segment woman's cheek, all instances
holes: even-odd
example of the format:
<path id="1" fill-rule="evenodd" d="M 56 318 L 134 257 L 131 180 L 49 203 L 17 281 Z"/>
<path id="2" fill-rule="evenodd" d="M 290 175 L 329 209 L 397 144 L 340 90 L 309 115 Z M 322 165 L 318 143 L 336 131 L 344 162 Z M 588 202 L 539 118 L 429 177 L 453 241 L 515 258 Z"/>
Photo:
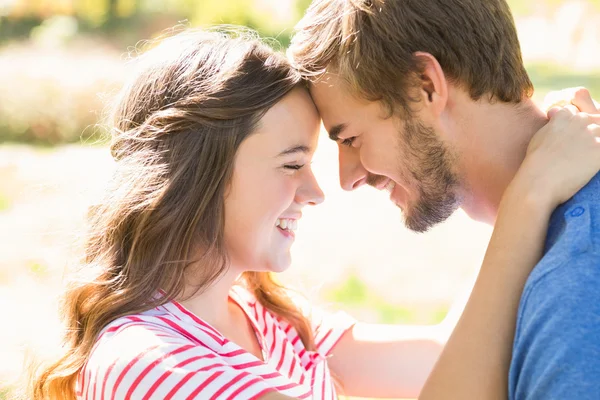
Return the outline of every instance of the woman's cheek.
<path id="1" fill-rule="evenodd" d="M 279 192 L 279 196 L 280 202 L 284 204 L 286 209 L 293 204 L 297 189 L 297 183 L 295 177 L 289 177 L 286 181 L 282 183 Z"/>

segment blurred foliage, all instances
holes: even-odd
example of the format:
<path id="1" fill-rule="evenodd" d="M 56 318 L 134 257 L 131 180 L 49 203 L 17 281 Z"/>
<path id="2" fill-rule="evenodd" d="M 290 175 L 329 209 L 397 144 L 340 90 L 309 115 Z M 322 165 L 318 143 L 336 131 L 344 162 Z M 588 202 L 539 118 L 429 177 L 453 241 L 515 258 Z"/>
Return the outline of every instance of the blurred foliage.
<path id="1" fill-rule="evenodd" d="M 527 70 L 532 81 L 536 89 L 536 93 L 542 96 L 553 90 L 557 90 L 570 87 L 583 86 L 589 89 L 592 95 L 596 100 L 600 99 L 600 71 L 590 72 L 577 72 L 563 66 L 549 63 L 535 63 L 527 66 Z"/>
<path id="2" fill-rule="evenodd" d="M 0 68 L 3 72 L 0 76 L 0 142 L 24 142 L 47 145 L 82 141 L 87 142 L 96 141 L 101 131 L 96 125 L 101 119 L 105 107 L 101 95 L 114 89 L 120 83 L 121 63 L 117 53 L 108 49 L 100 42 L 84 42 L 80 47 L 48 51 L 31 43 L 17 44 L 0 49 Z M 88 46 L 96 46 L 94 51 L 89 51 Z"/>
<path id="3" fill-rule="evenodd" d="M 313 0 L 296 0 L 296 10 L 298 15 L 301 16 L 303 15 L 308 8 L 312 1 Z"/>
<path id="4" fill-rule="evenodd" d="M 0 193 L 0 212 L 8 210 L 11 206 L 11 202 L 7 196 L 1 192 Z"/>
<path id="5" fill-rule="evenodd" d="M 48 272 L 48 268 L 45 266 L 39 263 L 35 262 L 31 262 L 29 265 L 29 269 L 30 271 L 34 276 L 41 277 L 45 276 Z"/>
<path id="6" fill-rule="evenodd" d="M 565 0 L 507 0 L 508 3 L 514 16 L 523 16 L 535 14 L 545 14 L 549 15 L 554 13 L 558 8 L 565 4 Z M 582 0 L 596 9 L 600 11 L 600 0 Z"/>
<path id="7" fill-rule="evenodd" d="M 394 304 L 380 296 L 377 292 L 367 285 L 363 279 L 354 272 L 347 274 L 346 280 L 342 282 L 337 286 L 328 288 L 325 294 L 325 298 L 330 302 L 342 304 L 344 309 L 349 311 L 352 315 L 360 320 L 376 323 L 395 324 L 436 324 L 441 322 L 448 312 L 448 305 L 436 305 L 428 307 L 421 304 L 414 307 L 410 307 L 406 305 Z"/>
<path id="8" fill-rule="evenodd" d="M 4 41 L 16 38 L 25 38 L 46 19 L 55 16 L 68 16 L 75 19 L 80 33 L 99 33 L 110 36 L 120 44 L 131 45 L 142 39 L 147 39 L 154 34 L 172 26 L 179 22 L 185 22 L 194 26 L 214 24 L 231 24 L 244 25 L 256 30 L 263 36 L 276 37 L 285 47 L 289 42 L 292 26 L 300 17 L 310 2 L 306 0 L 227 0 L 213 1 L 179 0 L 162 1 L 152 0 L 12 0 L 3 9 L 0 4 L 0 40 Z M 130 43 L 122 43 L 128 39 Z"/>

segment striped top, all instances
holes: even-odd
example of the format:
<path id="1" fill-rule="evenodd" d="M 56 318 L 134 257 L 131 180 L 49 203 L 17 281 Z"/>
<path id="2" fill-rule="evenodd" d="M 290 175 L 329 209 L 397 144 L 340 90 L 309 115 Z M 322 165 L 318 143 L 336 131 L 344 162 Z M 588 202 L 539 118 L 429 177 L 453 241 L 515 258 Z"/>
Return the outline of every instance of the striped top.
<path id="1" fill-rule="evenodd" d="M 230 291 L 230 298 L 240 306 L 255 329 L 265 362 L 259 359 L 222 335 L 218 331 L 176 302 L 172 301 L 142 313 L 119 318 L 108 325 L 100 334 L 87 362 L 77 379 L 77 400 L 151 399 L 255 399 L 269 392 L 276 391 L 288 396 L 304 399 L 336 399 L 336 392 L 329 370 L 326 358 L 343 334 L 354 325 L 354 320 L 344 313 L 316 317 L 312 319 L 315 336 L 316 351 L 307 351 L 294 328 L 268 311 L 245 289 L 237 285 Z M 320 315 L 313 311 L 312 316 Z"/>

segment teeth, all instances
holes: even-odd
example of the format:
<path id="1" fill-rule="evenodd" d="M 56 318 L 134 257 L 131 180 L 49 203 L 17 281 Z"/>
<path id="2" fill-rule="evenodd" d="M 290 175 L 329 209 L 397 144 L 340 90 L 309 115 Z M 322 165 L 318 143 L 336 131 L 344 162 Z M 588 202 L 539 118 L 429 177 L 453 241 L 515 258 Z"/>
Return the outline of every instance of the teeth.
<path id="1" fill-rule="evenodd" d="M 298 221 L 293 219 L 277 219 L 276 224 L 276 226 L 280 227 L 281 229 L 293 231 L 297 230 L 298 225 Z"/>
<path id="2" fill-rule="evenodd" d="M 388 190 L 386 191 L 391 192 L 395 187 L 396 183 L 392 180 L 390 180 L 390 182 L 386 185 L 385 190 Z"/>

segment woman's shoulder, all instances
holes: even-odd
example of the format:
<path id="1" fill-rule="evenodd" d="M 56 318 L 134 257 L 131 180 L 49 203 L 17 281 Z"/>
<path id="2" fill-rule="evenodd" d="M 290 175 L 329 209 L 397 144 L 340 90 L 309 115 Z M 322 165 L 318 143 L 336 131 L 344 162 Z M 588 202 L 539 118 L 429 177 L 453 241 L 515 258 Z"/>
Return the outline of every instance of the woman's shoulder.
<path id="1" fill-rule="evenodd" d="M 159 338 L 174 337 L 181 336 L 182 338 L 186 337 L 177 332 L 172 325 L 171 320 L 176 320 L 176 317 L 168 311 L 164 304 L 140 313 L 127 315 L 115 319 L 104 327 L 96 339 L 96 344 L 118 342 L 123 342 L 132 337 L 136 337 L 142 339 L 142 344 L 146 340 L 159 340 Z"/>
<path id="2" fill-rule="evenodd" d="M 123 316 L 109 323 L 98 336 L 90 354 L 90 361 L 101 361 L 121 359 L 141 358 L 145 354 L 152 354 L 152 349 L 163 349 L 176 346 L 199 345 L 191 337 L 186 336 L 184 332 L 177 330 L 177 318 L 165 310 L 154 308 L 141 313 Z"/>
<path id="3" fill-rule="evenodd" d="M 179 368 L 183 371 L 201 368 L 218 357 L 212 349 L 177 329 L 177 317 L 159 307 L 145 312 L 121 317 L 108 324 L 99 335 L 81 372 L 77 383 L 79 398 L 89 398 L 97 392 L 109 396 L 112 391 L 126 394 L 131 390 L 135 389 L 141 380 L 158 379 L 169 371 Z"/>

